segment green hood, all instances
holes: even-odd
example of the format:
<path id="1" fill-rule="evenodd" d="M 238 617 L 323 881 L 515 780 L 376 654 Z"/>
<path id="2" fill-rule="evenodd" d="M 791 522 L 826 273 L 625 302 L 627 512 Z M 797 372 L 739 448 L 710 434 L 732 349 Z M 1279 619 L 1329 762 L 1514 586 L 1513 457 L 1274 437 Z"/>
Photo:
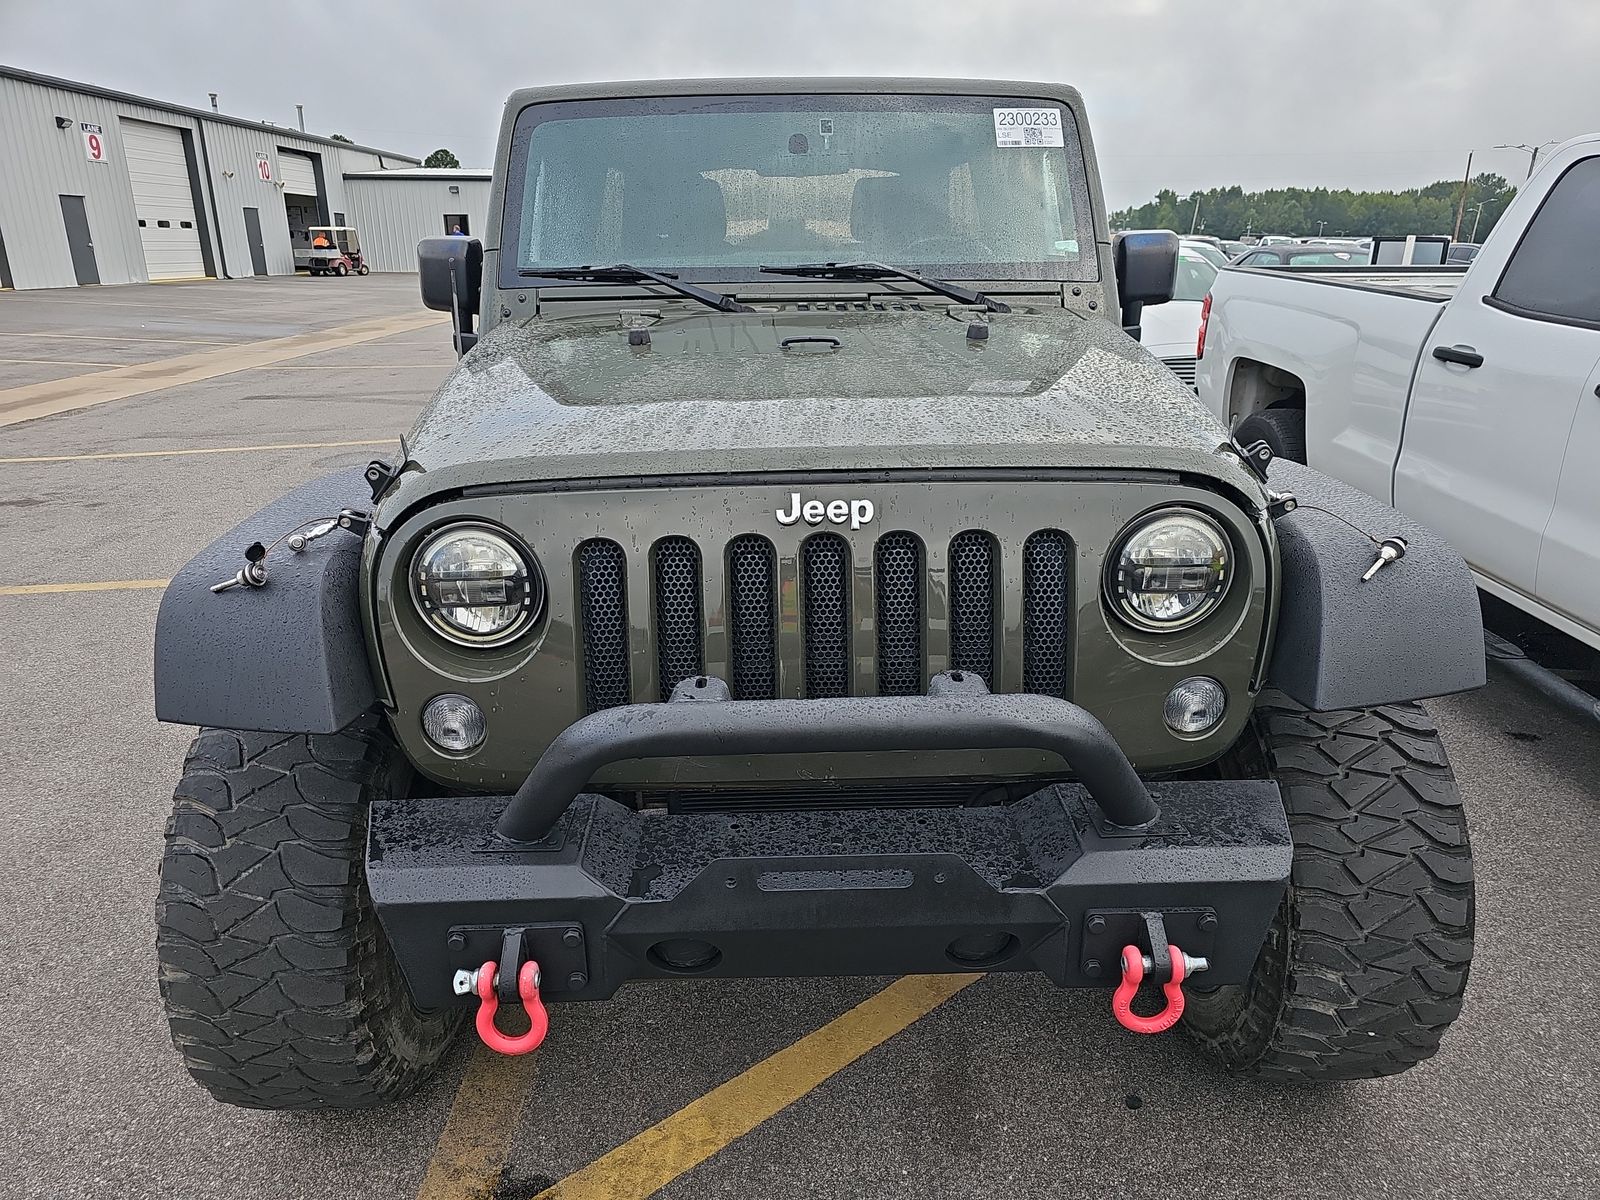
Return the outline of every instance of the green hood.
<path id="1" fill-rule="evenodd" d="M 969 339 L 970 310 L 929 303 L 891 307 L 819 300 L 803 308 L 793 302 L 749 314 L 722 315 L 664 303 L 646 346 L 632 346 L 615 313 L 501 324 L 480 342 L 421 414 L 408 437 L 409 467 L 384 507 L 396 512 L 433 493 L 481 484 L 740 473 L 985 468 L 1084 468 L 1182 471 L 1222 479 L 1259 496 L 1260 489 L 1234 458 L 1216 453 L 1226 433 L 1172 373 L 1107 320 L 1087 319 L 1059 308 L 1022 308 L 989 318 L 987 339 Z M 836 340 L 789 344 L 793 337 Z"/>

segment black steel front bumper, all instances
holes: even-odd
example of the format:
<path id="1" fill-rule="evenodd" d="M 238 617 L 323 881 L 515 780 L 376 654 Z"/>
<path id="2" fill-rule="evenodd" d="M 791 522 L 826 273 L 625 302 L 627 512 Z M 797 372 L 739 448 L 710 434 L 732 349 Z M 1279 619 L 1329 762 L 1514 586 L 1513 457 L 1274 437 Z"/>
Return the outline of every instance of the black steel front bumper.
<path id="1" fill-rule="evenodd" d="M 501 959 L 508 932 L 543 967 L 544 989 L 553 999 L 604 999 L 628 979 L 682 976 L 806 976 L 1033 969 L 1066 986 L 1113 985 L 1120 946 L 1143 940 L 1143 912 L 1160 912 L 1173 943 L 1211 960 L 1208 985 L 1238 983 L 1247 976 L 1288 877 L 1293 850 L 1277 785 L 1252 781 L 1143 783 L 1099 722 L 1079 707 L 1047 697 L 980 695 L 825 701 L 762 701 L 649 705 L 610 710 L 578 722 L 551 746 L 518 795 L 387 801 L 372 808 L 366 868 L 371 895 L 418 1006 L 450 1005 L 453 972 Z M 994 807 L 675 814 L 634 811 L 600 795 L 575 794 L 604 763 L 646 755 L 1002 746 L 1040 746 L 1061 752 L 1082 782 L 1047 785 L 1022 801 Z"/>

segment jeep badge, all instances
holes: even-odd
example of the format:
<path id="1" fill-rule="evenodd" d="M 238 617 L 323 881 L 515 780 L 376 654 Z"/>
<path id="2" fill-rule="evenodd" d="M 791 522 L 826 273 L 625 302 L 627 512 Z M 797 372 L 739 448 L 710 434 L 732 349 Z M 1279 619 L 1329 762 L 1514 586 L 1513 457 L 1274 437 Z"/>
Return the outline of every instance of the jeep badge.
<path id="1" fill-rule="evenodd" d="M 867 499 L 834 500 L 826 503 L 815 499 L 802 503 L 800 493 L 791 493 L 789 511 L 775 510 L 775 517 L 781 525 L 790 526 L 803 519 L 808 525 L 817 526 L 825 520 L 834 525 L 843 525 L 848 521 L 852 530 L 857 530 L 874 520 L 875 510 L 873 502 Z"/>

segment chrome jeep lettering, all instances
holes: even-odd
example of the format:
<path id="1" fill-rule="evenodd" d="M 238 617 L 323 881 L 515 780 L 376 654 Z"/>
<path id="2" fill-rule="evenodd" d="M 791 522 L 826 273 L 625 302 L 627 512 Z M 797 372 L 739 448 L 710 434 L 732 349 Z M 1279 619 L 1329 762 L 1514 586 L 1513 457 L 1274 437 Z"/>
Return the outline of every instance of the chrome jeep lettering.
<path id="1" fill-rule="evenodd" d="M 791 526 L 802 520 L 809 525 L 815 526 L 827 522 L 836 525 L 848 525 L 853 530 L 858 530 L 873 520 L 875 515 L 875 505 L 870 499 L 838 499 L 827 502 L 815 499 L 802 501 L 801 493 L 790 493 L 787 512 L 782 508 L 775 510 L 774 516 L 782 526 Z"/>

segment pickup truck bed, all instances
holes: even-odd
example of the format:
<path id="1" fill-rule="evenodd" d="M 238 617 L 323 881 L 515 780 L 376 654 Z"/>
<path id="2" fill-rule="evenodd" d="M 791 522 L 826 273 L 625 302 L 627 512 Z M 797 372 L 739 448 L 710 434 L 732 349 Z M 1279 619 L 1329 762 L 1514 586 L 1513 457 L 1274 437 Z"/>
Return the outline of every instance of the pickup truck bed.
<path id="1" fill-rule="evenodd" d="M 1473 263 L 1467 266 L 1227 268 L 1212 286 L 1196 383 L 1200 400 L 1229 427 L 1377 497 L 1444 535 L 1466 557 L 1483 589 L 1589 645 L 1600 648 L 1600 422 L 1600 250 L 1589 235 L 1600 206 L 1600 134 L 1573 140 L 1551 155 L 1508 207 Z"/>
<path id="2" fill-rule="evenodd" d="M 1456 267 L 1431 267 L 1407 268 L 1358 266 L 1354 267 L 1295 266 L 1283 267 L 1228 267 L 1223 269 L 1257 275 L 1282 276 L 1368 291 L 1376 291 L 1429 300 L 1447 301 L 1455 294 L 1467 269 L 1464 264 Z"/>

